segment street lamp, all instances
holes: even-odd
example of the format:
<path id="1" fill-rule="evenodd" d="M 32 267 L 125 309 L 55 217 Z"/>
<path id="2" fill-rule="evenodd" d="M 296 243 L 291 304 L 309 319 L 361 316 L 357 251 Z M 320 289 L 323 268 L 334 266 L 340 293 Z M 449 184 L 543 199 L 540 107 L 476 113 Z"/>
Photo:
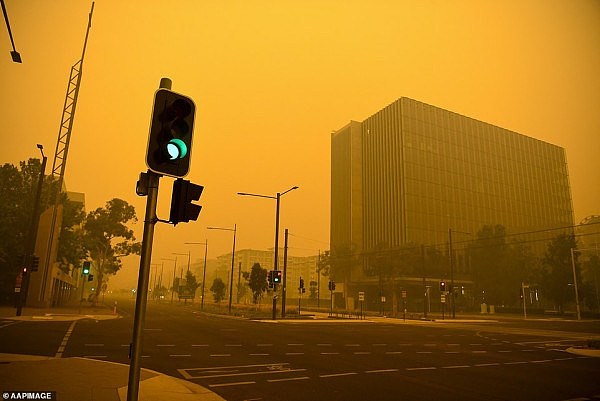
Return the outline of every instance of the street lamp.
<path id="1" fill-rule="evenodd" d="M 172 286 L 172 292 L 171 303 L 173 303 L 174 292 L 175 276 L 176 269 L 177 263 L 177 257 L 173 258 L 175 259 L 165 258 L 161 258 L 161 260 L 174 261 L 173 275 Z"/>
<path id="2" fill-rule="evenodd" d="M 276 211 L 275 234 L 274 264 L 274 270 L 278 270 L 278 248 L 279 222 L 280 200 L 281 196 L 291 191 L 299 188 L 298 186 L 294 186 L 289 189 L 283 192 L 279 192 L 274 196 L 241 192 L 236 193 L 239 195 L 259 197 L 272 199 L 276 199 Z M 286 284 L 286 273 L 285 270 L 283 274 L 282 295 L 282 317 L 285 317 Z M 273 318 L 275 318 L 276 312 L 276 295 L 274 295 L 273 302 Z"/>
<path id="3" fill-rule="evenodd" d="M 229 299 L 228 310 L 231 314 L 232 302 L 232 288 L 233 284 L 234 264 L 235 253 L 236 233 L 237 228 L 235 223 L 233 229 L 228 228 L 214 227 L 207 227 L 207 229 L 212 230 L 216 230 L 233 231 L 233 245 L 232 254 L 231 271 L 229 285 Z"/>
<path id="4" fill-rule="evenodd" d="M 203 275 L 202 285 L 201 304 L 201 310 L 203 310 L 204 301 L 205 285 L 206 268 L 207 256 L 207 240 L 204 242 L 185 242 L 185 244 L 204 244 L 205 246 L 204 262 Z"/>
<path id="5" fill-rule="evenodd" d="M 575 291 L 576 302 L 577 318 L 579 320 L 581 320 L 581 315 L 579 299 L 578 290 L 578 285 L 576 275 L 575 261 L 574 257 L 574 253 L 577 252 L 581 253 L 583 251 L 597 251 L 597 249 L 591 249 L 593 248 L 585 249 L 576 249 L 572 248 L 570 249 L 571 253 L 571 259 L 573 278 L 574 285 Z"/>
<path id="6" fill-rule="evenodd" d="M 452 318 L 455 319 L 455 300 L 454 277 L 454 270 L 452 242 L 452 234 L 453 230 L 450 228 L 448 229 L 449 243 L 449 251 L 450 273 L 450 278 L 451 282 L 450 289 L 450 297 L 452 308 Z M 458 233 L 470 235 L 473 233 L 467 232 L 463 232 L 454 230 L 455 233 Z"/>

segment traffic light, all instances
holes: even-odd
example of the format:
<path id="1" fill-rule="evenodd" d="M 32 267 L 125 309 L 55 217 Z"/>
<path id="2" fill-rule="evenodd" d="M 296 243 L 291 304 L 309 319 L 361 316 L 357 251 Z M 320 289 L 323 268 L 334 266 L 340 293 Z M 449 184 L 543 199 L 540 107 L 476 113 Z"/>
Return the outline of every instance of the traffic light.
<path id="1" fill-rule="evenodd" d="M 85 275 L 89 274 L 90 272 L 90 268 L 91 262 L 87 261 L 84 261 L 83 263 L 82 274 Z"/>
<path id="2" fill-rule="evenodd" d="M 203 190 L 203 186 L 197 185 L 180 178 L 174 181 L 173 186 L 170 214 L 170 222 L 175 225 L 180 222 L 188 222 L 191 220 L 197 220 L 202 207 L 191 202 L 199 200 Z"/>
<path id="3" fill-rule="evenodd" d="M 446 290 L 446 282 L 444 281 L 440 281 L 440 292 L 445 292 Z"/>
<path id="4" fill-rule="evenodd" d="M 89 282 L 93 281 L 94 277 L 92 274 L 89 274 L 88 277 L 88 282 Z"/>
<path id="5" fill-rule="evenodd" d="M 276 271 L 273 271 L 273 282 L 275 285 L 283 283 L 282 282 L 282 271 L 278 270 L 274 270 Z"/>
<path id="6" fill-rule="evenodd" d="M 268 284 L 269 288 L 273 288 L 274 286 L 273 279 L 274 271 L 269 271 L 268 274 Z"/>
<path id="7" fill-rule="evenodd" d="M 301 290 L 305 288 L 304 279 L 301 277 L 300 276 L 299 283 L 299 289 L 301 289 Z"/>
<path id="8" fill-rule="evenodd" d="M 183 177 L 188 174 L 190 165 L 195 109 L 194 102 L 189 97 L 161 88 L 155 94 L 147 151 L 146 163 L 149 169 L 157 173 L 177 177 Z"/>
<path id="9" fill-rule="evenodd" d="M 32 255 L 30 260 L 30 264 L 29 269 L 31 272 L 40 270 L 39 269 L 39 262 L 40 258 L 38 256 Z"/>
<path id="10" fill-rule="evenodd" d="M 336 283 L 332 280 L 330 280 L 328 286 L 329 290 L 331 291 L 335 291 L 336 287 Z"/>

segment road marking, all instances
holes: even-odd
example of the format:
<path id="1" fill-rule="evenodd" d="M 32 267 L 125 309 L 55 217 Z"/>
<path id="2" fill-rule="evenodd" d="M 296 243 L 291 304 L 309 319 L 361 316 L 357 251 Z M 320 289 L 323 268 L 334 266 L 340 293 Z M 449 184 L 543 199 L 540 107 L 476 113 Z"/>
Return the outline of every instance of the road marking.
<path id="1" fill-rule="evenodd" d="M 321 355 L 338 355 L 341 353 L 337 352 L 321 352 Z"/>
<path id="2" fill-rule="evenodd" d="M 63 353 L 65 349 L 69 338 L 72 333 L 74 328 L 77 321 L 78 320 L 74 320 L 69 327 L 63 338 L 62 342 L 55 355 L 55 358 L 61 358 Z"/>
<path id="3" fill-rule="evenodd" d="M 210 345 L 206 344 L 192 344 L 192 347 L 207 347 Z"/>
<path id="4" fill-rule="evenodd" d="M 530 361 L 530 363 L 542 363 L 551 362 L 551 360 L 534 360 Z"/>
<path id="5" fill-rule="evenodd" d="M 172 357 L 191 357 L 191 355 L 189 354 L 172 354 L 168 356 Z"/>
<path id="6" fill-rule="evenodd" d="M 404 352 L 400 351 L 388 351 L 390 352 L 386 352 L 384 353 L 390 355 L 397 354 L 401 354 Z"/>
<path id="7" fill-rule="evenodd" d="M 465 368 L 471 367 L 468 365 L 454 365 L 452 366 L 444 366 L 441 368 L 448 369 Z"/>
<path id="8" fill-rule="evenodd" d="M 481 364 L 476 364 L 473 366 L 479 367 L 494 366 L 498 366 L 501 364 L 499 363 L 485 363 Z"/>
<path id="9" fill-rule="evenodd" d="M 248 382 L 242 382 L 228 383 L 214 384 L 208 386 L 210 387 L 219 387 L 234 386 L 241 385 L 254 384 L 257 382 L 251 381 L 246 381 Z"/>
<path id="10" fill-rule="evenodd" d="M 119 346 L 124 347 L 130 347 L 130 344 L 122 344 Z"/>
<path id="11" fill-rule="evenodd" d="M 443 353 L 450 354 L 458 354 L 461 352 L 459 351 L 446 351 Z"/>
<path id="12" fill-rule="evenodd" d="M 331 346 L 332 344 L 319 343 L 319 344 L 316 345 L 318 346 Z"/>
<path id="13" fill-rule="evenodd" d="M 286 345 L 290 346 L 302 346 L 305 344 L 295 343 L 290 343 Z"/>
<path id="14" fill-rule="evenodd" d="M 158 344 L 155 346 L 160 347 L 173 347 L 176 345 L 174 344 Z"/>
<path id="15" fill-rule="evenodd" d="M 359 373 L 353 372 L 349 372 L 348 373 L 326 374 L 328 375 L 319 375 L 319 377 L 323 378 L 336 377 L 353 375 L 357 375 Z"/>
<path id="16" fill-rule="evenodd" d="M 271 354 L 266 353 L 252 353 L 248 355 L 253 356 L 267 356 Z"/>
<path id="17" fill-rule="evenodd" d="M 515 362 L 506 362 L 503 364 L 508 365 L 525 364 L 529 363 L 526 361 L 517 361 Z"/>
<path id="18" fill-rule="evenodd" d="M 140 357 L 144 358 L 148 358 L 151 356 L 147 355 L 143 355 Z"/>
<path id="19" fill-rule="evenodd" d="M 520 350 L 523 352 L 535 352 L 535 350 L 527 349 L 529 350 Z"/>
<path id="20" fill-rule="evenodd" d="M 225 347 L 242 347 L 242 344 L 226 344 Z"/>
<path id="21" fill-rule="evenodd" d="M 305 376 L 303 377 L 294 377 L 290 378 L 274 379 L 268 379 L 267 382 L 279 382 L 288 381 L 303 380 L 310 379 L 310 377 Z"/>
<path id="22" fill-rule="evenodd" d="M 375 344 L 372 344 L 372 346 L 387 346 L 387 344 L 379 343 Z"/>
<path id="23" fill-rule="evenodd" d="M 575 358 L 573 357 L 567 357 L 565 358 L 556 358 L 553 360 L 557 361 L 572 360 Z"/>
<path id="24" fill-rule="evenodd" d="M 409 371 L 420 370 L 433 370 L 438 369 L 435 367 L 421 367 L 417 368 L 407 368 L 405 369 Z"/>
<path id="25" fill-rule="evenodd" d="M 232 355 L 230 354 L 211 354 L 208 356 L 213 357 L 229 357 Z"/>
<path id="26" fill-rule="evenodd" d="M 497 352 L 502 353 L 510 353 L 513 351 L 507 350 L 500 350 Z"/>
<path id="27" fill-rule="evenodd" d="M 397 369 L 382 369 L 380 370 L 375 370 L 365 371 L 365 373 L 383 373 L 392 372 L 396 372 L 399 370 Z"/>
<path id="28" fill-rule="evenodd" d="M 82 357 L 87 358 L 96 358 L 100 359 L 102 358 L 106 358 L 109 356 L 103 355 L 85 355 Z"/>
<path id="29" fill-rule="evenodd" d="M 397 344 L 400 346 L 411 346 L 413 345 L 408 343 L 405 343 L 401 344 Z"/>

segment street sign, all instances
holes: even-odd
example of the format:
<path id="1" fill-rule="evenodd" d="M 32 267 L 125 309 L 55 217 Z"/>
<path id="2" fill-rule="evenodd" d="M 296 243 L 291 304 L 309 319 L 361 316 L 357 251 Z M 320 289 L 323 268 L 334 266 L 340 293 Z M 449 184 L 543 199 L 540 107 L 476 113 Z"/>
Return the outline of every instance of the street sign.
<path id="1" fill-rule="evenodd" d="M 360 291 L 359 294 L 359 301 L 364 301 L 365 297 L 365 295 L 364 291 Z"/>

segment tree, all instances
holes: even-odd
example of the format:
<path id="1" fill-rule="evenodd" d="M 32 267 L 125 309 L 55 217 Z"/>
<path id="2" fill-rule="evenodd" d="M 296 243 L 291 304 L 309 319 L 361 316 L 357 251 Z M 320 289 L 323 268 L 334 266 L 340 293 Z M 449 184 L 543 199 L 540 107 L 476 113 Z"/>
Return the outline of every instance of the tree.
<path id="1" fill-rule="evenodd" d="M 102 288 L 106 275 L 113 275 L 122 267 L 121 258 L 131 254 L 140 254 L 141 244 L 135 241 L 133 230 L 127 227 L 127 223 L 137 221 L 134 207 L 123 200 L 115 198 L 106 203 L 105 208 L 98 208 L 87 215 L 84 225 L 85 232 L 84 237 L 85 248 L 94 262 L 97 276 L 98 288 Z"/>
<path id="2" fill-rule="evenodd" d="M 497 304 L 502 302 L 502 297 L 499 290 L 499 284 L 506 272 L 504 270 L 507 248 L 505 227 L 501 225 L 484 225 L 481 230 L 477 233 L 477 238 L 469 248 L 469 253 L 471 257 L 471 262 L 475 271 L 477 287 L 481 292 L 485 291 L 485 300 L 491 304 Z M 514 290 L 517 291 L 519 287 Z"/>
<path id="3" fill-rule="evenodd" d="M 81 266 L 83 261 L 86 257 L 86 251 L 83 244 L 84 238 L 84 231 L 82 225 L 86 217 L 83 208 L 83 204 L 66 200 L 63 205 L 62 227 L 59 239 L 58 250 L 58 259 L 60 269 L 67 273 L 72 270 L 73 266 Z"/>
<path id="4" fill-rule="evenodd" d="M 564 304 L 574 299 L 574 291 L 569 284 L 573 284 L 573 280 L 571 254 L 571 249 L 577 249 L 577 243 L 573 234 L 561 234 L 554 238 L 549 244 L 542 262 L 543 264 L 542 283 L 543 293 L 546 298 L 552 301 L 559 312 L 562 313 L 564 309 Z M 574 256 L 576 267 L 577 280 L 580 282 L 580 272 L 578 260 L 579 253 L 575 251 Z"/>
<path id="5" fill-rule="evenodd" d="M 266 269 L 262 268 L 259 263 L 254 263 L 254 265 L 252 266 L 248 281 L 249 281 L 249 286 L 252 292 L 253 296 L 253 303 L 258 303 L 258 301 L 262 295 L 262 293 L 266 291 L 268 287 L 267 278 L 268 273 Z"/>
<path id="6" fill-rule="evenodd" d="M 27 248 L 27 240 L 36 233 L 30 233 L 31 221 L 41 166 L 41 160 L 32 158 L 27 161 L 21 161 L 18 167 L 8 163 L 0 166 L 0 223 L 0 302 L 5 303 L 12 299 L 13 289 L 18 270 L 22 267 L 23 256 Z M 40 212 L 54 204 L 57 185 L 57 181 L 50 176 L 44 179 L 40 201 Z M 60 200 L 64 202 L 65 196 L 61 196 Z"/>
<path id="7" fill-rule="evenodd" d="M 225 295 L 225 285 L 221 278 L 216 278 L 213 282 L 212 286 L 211 286 L 210 290 L 213 294 L 214 299 L 218 304 L 224 299 Z"/>
<path id="8" fill-rule="evenodd" d="M 188 292 L 192 295 L 192 299 L 196 298 L 195 297 L 195 293 L 200 284 L 197 281 L 196 277 L 191 271 L 187 271 L 186 276 L 186 287 Z"/>

